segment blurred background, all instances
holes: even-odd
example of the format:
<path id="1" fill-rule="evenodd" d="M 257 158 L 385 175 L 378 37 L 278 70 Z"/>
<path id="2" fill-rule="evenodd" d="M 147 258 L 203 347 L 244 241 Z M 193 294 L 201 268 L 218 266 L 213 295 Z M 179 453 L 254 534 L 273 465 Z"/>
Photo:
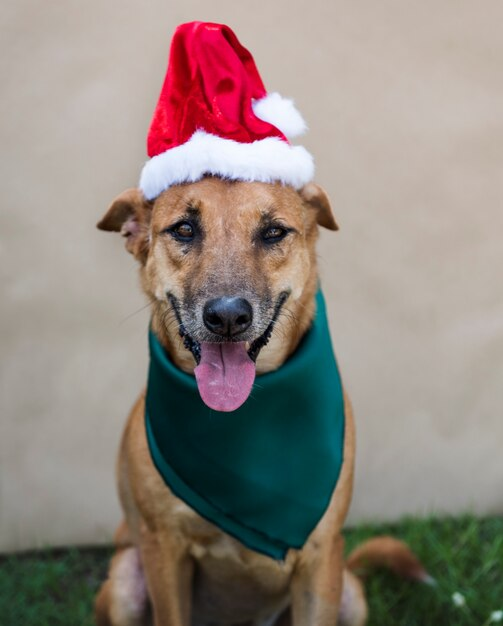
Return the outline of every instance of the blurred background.
<path id="1" fill-rule="evenodd" d="M 293 98 L 311 128 L 302 143 L 316 156 L 317 180 L 329 192 L 341 231 L 321 235 L 320 269 L 329 307 L 333 338 L 343 377 L 356 409 L 358 437 L 356 486 L 349 522 L 397 519 L 406 514 L 503 513 L 503 242 L 503 36 L 503 3 L 493 0 L 481 4 L 466 0 L 392 2 L 275 0 L 266 2 L 125 0 L 56 2 L 18 0 L 3 3 L 0 12 L 0 80 L 1 201 L 0 254 L 1 308 L 0 552 L 37 547 L 109 542 L 120 515 L 114 484 L 115 457 L 127 412 L 146 379 L 148 312 L 139 289 L 135 264 L 118 236 L 99 232 L 93 227 L 117 193 L 137 183 L 144 159 L 146 134 L 164 76 L 172 31 L 179 23 L 196 19 L 228 23 L 254 56 L 267 88 Z"/>

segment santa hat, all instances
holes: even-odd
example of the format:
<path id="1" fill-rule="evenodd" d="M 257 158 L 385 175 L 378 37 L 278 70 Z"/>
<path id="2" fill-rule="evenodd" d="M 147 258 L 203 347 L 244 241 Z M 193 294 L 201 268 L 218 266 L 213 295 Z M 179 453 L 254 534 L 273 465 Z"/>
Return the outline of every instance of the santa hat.
<path id="1" fill-rule="evenodd" d="M 239 42 L 232 30 L 224 25 L 200 22 L 191 22 L 177 27 L 172 41 L 168 69 L 148 135 L 148 154 L 150 158 L 143 168 L 139 185 L 145 197 L 150 200 L 172 185 L 187 182 L 194 182 L 206 175 L 216 175 L 229 180 L 279 182 L 299 188 L 311 180 L 314 172 L 313 157 L 301 146 L 292 146 L 288 140 L 306 131 L 306 124 L 290 99 L 285 99 L 276 93 L 267 93 L 251 55 Z"/>

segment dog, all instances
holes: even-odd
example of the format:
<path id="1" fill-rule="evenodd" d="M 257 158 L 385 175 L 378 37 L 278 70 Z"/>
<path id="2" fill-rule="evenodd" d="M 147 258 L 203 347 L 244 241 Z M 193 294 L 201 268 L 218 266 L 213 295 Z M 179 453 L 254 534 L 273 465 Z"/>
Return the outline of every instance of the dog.
<path id="1" fill-rule="evenodd" d="M 389 538 L 375 539 L 360 548 L 344 566 L 342 530 L 350 502 L 353 482 L 355 443 L 353 416 L 349 399 L 344 392 L 344 444 L 342 469 L 326 510 L 302 548 L 288 550 L 284 559 L 275 559 L 251 549 L 192 509 L 165 484 L 151 457 L 145 427 L 145 393 L 141 394 L 132 410 L 121 443 L 117 467 L 118 487 L 124 518 L 116 534 L 116 552 L 111 562 L 108 578 L 98 593 L 95 608 L 97 626 L 228 626 L 288 624 L 295 626 L 362 626 L 367 620 L 367 607 L 361 583 L 351 569 L 360 573 L 367 565 L 386 564 L 401 574 L 419 580 L 427 577 L 423 567 L 404 545 Z M 151 328 L 176 368 L 192 376 L 197 364 L 194 346 L 206 342 L 233 342 L 238 337 L 248 351 L 267 332 L 255 357 L 258 386 L 262 375 L 280 370 L 299 346 L 314 320 L 318 282 L 316 243 L 320 226 L 335 232 L 338 228 L 326 193 L 317 184 L 309 183 L 299 190 L 277 183 L 228 181 L 217 176 L 207 176 L 197 182 L 172 186 L 149 202 L 138 189 L 129 189 L 117 197 L 97 226 L 102 230 L 121 232 L 127 249 L 139 263 L 142 288 L 151 304 Z M 216 297 L 223 308 L 209 307 Z"/>

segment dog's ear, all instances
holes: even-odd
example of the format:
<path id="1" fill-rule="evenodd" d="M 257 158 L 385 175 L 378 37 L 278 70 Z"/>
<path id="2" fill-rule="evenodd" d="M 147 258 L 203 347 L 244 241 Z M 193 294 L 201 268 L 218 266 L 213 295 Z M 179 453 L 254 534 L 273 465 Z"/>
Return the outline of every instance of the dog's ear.
<path id="1" fill-rule="evenodd" d="M 133 188 L 123 192 L 114 200 L 103 217 L 97 224 L 97 228 L 107 231 L 120 232 L 122 236 L 126 238 L 126 249 L 142 262 L 146 259 L 148 248 L 148 232 L 152 209 L 152 203 L 147 201 L 140 190 Z"/>
<path id="2" fill-rule="evenodd" d="M 314 183 L 308 183 L 299 192 L 301 197 L 305 203 L 316 210 L 317 220 L 318 224 L 330 230 L 335 231 L 339 229 L 334 217 L 330 202 L 326 193 L 320 186 Z"/>

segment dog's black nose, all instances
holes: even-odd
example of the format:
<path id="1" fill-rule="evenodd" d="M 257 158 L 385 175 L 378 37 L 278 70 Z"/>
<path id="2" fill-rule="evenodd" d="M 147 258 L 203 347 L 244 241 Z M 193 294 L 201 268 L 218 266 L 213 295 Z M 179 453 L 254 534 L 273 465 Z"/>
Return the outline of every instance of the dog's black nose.
<path id="1" fill-rule="evenodd" d="M 233 337 L 247 330 L 251 324 L 253 316 L 253 310 L 251 304 L 245 299 L 237 297 L 221 297 L 210 300 L 206 303 L 203 310 L 203 320 L 206 327 L 212 332 L 225 337 Z"/>

